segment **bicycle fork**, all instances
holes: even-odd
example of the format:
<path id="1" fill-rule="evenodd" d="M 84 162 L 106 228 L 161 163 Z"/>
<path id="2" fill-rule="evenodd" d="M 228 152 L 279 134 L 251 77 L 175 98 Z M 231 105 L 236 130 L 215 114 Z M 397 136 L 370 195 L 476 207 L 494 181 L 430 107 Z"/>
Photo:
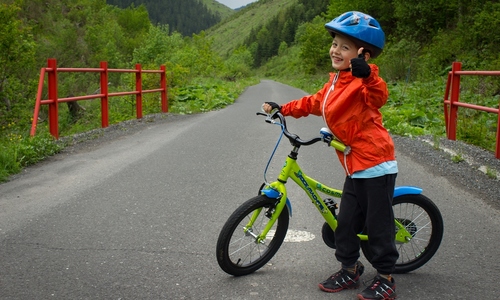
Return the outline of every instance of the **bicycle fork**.
<path id="1" fill-rule="evenodd" d="M 256 209 L 253 213 L 249 221 L 243 229 L 246 235 L 252 236 L 255 240 L 255 244 L 265 244 L 266 237 L 280 215 L 282 211 L 286 207 L 289 211 L 289 215 L 292 215 L 290 202 L 286 196 L 286 189 L 281 189 L 284 191 L 279 193 L 276 187 L 268 187 L 261 190 L 261 193 L 271 199 L 276 199 L 276 204 L 271 206 L 265 211 L 263 211 L 263 208 Z M 253 232 L 253 225 L 261 213 L 265 213 L 265 215 L 269 220 L 266 225 L 263 229 L 259 234 Z M 282 199 L 287 199 L 283 202 Z"/>

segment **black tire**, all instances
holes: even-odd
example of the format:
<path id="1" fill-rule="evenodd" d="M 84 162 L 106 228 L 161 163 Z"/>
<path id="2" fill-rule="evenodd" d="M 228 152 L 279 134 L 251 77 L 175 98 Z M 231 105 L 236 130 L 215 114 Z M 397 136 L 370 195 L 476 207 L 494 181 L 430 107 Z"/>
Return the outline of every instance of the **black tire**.
<path id="1" fill-rule="evenodd" d="M 289 221 L 289 212 L 285 206 L 277 220 L 268 234 L 264 243 L 257 243 L 255 237 L 243 230 L 255 210 L 263 208 L 260 213 L 251 230 L 253 235 L 259 235 L 264 227 L 267 225 L 269 219 L 266 214 L 274 209 L 278 200 L 269 198 L 263 195 L 260 195 L 248 200 L 235 210 L 226 222 L 219 235 L 216 248 L 216 255 L 219 266 L 227 273 L 236 276 L 246 275 L 254 272 L 266 264 L 275 254 L 282 244 L 287 232 Z"/>
<path id="2" fill-rule="evenodd" d="M 412 240 L 407 243 L 396 243 L 399 253 L 399 257 L 395 267 L 395 273 L 401 274 L 410 272 L 419 268 L 429 261 L 439 248 L 443 235 L 444 228 L 442 216 L 438 208 L 430 199 L 423 195 L 419 194 L 411 194 L 407 195 L 402 195 L 394 198 L 393 203 L 394 217 L 405 225 L 407 229 L 413 236 Z M 368 261 L 372 261 L 373 255 L 370 249 L 367 240 L 360 243 L 362 251 Z"/>

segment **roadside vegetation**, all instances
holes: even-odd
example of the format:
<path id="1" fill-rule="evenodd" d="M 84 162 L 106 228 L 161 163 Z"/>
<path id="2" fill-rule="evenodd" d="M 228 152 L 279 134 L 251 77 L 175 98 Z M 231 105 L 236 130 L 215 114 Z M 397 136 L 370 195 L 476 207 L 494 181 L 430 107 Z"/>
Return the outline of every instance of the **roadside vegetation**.
<path id="1" fill-rule="evenodd" d="M 257 84 L 261 78 L 270 78 L 314 93 L 326 82 L 330 68 L 328 53 L 330 38 L 324 29 L 324 24 L 342 12 L 355 9 L 377 16 L 386 32 L 387 42 L 383 55 L 375 61 L 381 69 L 381 75 L 389 84 L 390 100 L 383 110 L 385 124 L 393 134 L 408 136 L 431 135 L 437 137 L 445 135 L 443 105 L 443 98 L 447 74 L 453 61 L 462 61 L 464 70 L 500 70 L 500 59 L 497 54 L 500 43 L 500 33 L 489 29 L 500 27 L 500 4 L 484 0 L 469 2 L 424 0 L 412 4 L 406 1 L 320 0 L 261 0 L 233 14 L 211 29 L 188 37 L 169 29 L 168 25 L 153 25 L 144 6 L 122 9 L 109 5 L 103 0 L 48 0 L 42 1 L 0 0 L 0 62 L 3 67 L 0 71 L 0 182 L 24 168 L 60 151 L 67 145 L 53 140 L 48 132 L 47 107 L 42 106 L 35 138 L 29 136 L 40 69 L 46 65 L 47 58 L 57 58 L 59 67 L 97 67 L 100 61 L 107 61 L 110 68 L 132 68 L 137 62 L 145 69 L 158 69 L 161 64 L 167 66 L 169 113 L 190 114 L 219 109 L 231 104 L 247 86 Z M 458 139 L 494 151 L 497 116 L 473 110 L 459 109 Z M 78 101 L 78 113 L 71 112 L 66 105 L 60 105 L 59 130 L 62 137 L 100 128 L 100 101 Z M 498 108 L 500 89 L 499 79 L 483 77 L 465 77 L 462 84 L 461 101 Z M 100 87 L 97 74 L 61 74 L 59 81 L 59 97 L 93 94 Z M 134 97 L 113 97 L 110 101 L 110 125 L 135 118 Z M 130 75 L 111 74 L 109 91 L 131 91 L 135 83 Z M 144 114 L 160 113 L 159 95 L 145 94 Z M 156 79 L 147 77 L 144 88 L 157 85 Z M 255 24 L 243 37 L 239 37 L 245 24 Z M 45 88 L 43 99 L 48 99 Z M 228 36 L 221 41 L 220 35 Z"/>

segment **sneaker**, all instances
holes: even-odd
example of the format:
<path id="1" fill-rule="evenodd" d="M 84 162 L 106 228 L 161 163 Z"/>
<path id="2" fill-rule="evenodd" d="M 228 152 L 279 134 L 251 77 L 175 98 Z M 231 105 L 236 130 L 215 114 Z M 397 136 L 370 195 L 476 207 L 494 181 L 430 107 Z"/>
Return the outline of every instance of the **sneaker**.
<path id="1" fill-rule="evenodd" d="M 371 285 L 369 286 L 358 295 L 358 299 L 365 300 L 373 299 L 382 300 L 391 300 L 396 299 L 397 295 L 396 294 L 396 285 L 394 280 L 391 276 L 390 281 L 384 278 L 379 275 L 377 275 L 374 279 Z"/>
<path id="2" fill-rule="evenodd" d="M 364 270 L 364 267 L 362 263 L 358 261 L 355 267 L 356 271 L 355 273 L 351 273 L 344 269 L 342 269 L 332 275 L 326 280 L 320 283 L 319 286 L 320 289 L 326 292 L 335 293 L 333 292 L 338 292 L 344 289 L 353 289 L 359 287 L 359 279 L 362 274 Z"/>

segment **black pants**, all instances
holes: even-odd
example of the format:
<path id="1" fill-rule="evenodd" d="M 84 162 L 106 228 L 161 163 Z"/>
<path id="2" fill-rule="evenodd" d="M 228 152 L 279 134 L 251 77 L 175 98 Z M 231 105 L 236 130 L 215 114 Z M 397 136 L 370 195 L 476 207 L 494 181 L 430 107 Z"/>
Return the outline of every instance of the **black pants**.
<path id="1" fill-rule="evenodd" d="M 357 235 L 366 227 L 369 238 L 369 245 L 374 255 L 371 264 L 380 274 L 391 274 L 394 270 L 395 264 L 399 256 L 398 252 L 395 245 L 395 232 L 394 215 L 392 207 L 392 203 L 395 184 L 397 174 L 390 174 L 379 177 L 363 179 L 354 179 L 347 176 L 344 186 L 338 218 L 338 226 L 335 232 L 336 242 L 336 256 L 338 260 L 345 267 L 353 266 L 359 258 L 360 254 L 360 241 Z"/>

